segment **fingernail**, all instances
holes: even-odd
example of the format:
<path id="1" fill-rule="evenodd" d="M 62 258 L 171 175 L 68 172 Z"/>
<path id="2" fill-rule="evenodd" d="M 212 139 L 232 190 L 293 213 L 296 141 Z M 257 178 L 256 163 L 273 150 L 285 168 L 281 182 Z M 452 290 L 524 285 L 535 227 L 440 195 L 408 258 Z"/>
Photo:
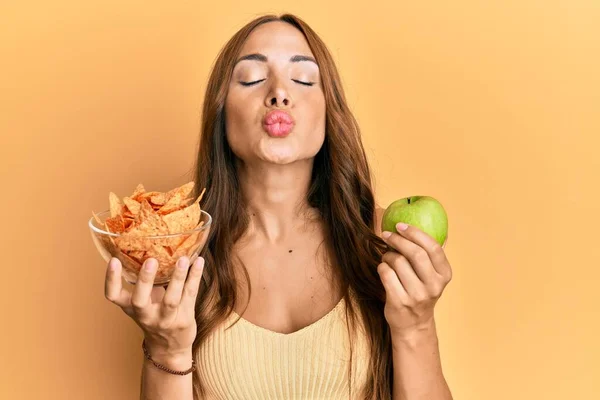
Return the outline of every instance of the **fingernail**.
<path id="1" fill-rule="evenodd" d="M 194 268 L 198 269 L 202 266 L 204 261 L 203 260 L 201 257 L 198 257 L 193 264 Z"/>
<path id="2" fill-rule="evenodd" d="M 392 232 L 387 231 L 383 231 L 385 232 L 382 232 L 382 236 L 384 239 L 388 239 L 392 234 Z"/>
<path id="3" fill-rule="evenodd" d="M 177 264 L 178 268 L 182 269 L 186 268 L 189 263 L 186 257 L 182 257 L 178 260 Z"/>
<path id="4" fill-rule="evenodd" d="M 399 231 L 403 231 L 407 229 L 408 227 L 408 225 L 404 223 L 399 223 L 396 225 L 396 229 Z"/>
<path id="5" fill-rule="evenodd" d="M 156 263 L 153 259 L 149 259 L 147 260 L 146 261 L 144 267 L 147 271 L 151 272 L 155 269 L 156 265 Z"/>
<path id="6" fill-rule="evenodd" d="M 109 266 L 109 267 L 111 271 L 115 271 L 117 268 L 117 262 L 118 260 L 114 257 L 110 259 Z"/>

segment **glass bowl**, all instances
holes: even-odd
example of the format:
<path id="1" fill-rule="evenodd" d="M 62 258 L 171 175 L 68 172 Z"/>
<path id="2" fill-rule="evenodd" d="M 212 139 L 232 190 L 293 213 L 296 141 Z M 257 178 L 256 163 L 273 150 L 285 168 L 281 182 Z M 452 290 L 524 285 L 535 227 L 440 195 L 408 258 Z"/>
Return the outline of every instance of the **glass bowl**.
<path id="1" fill-rule="evenodd" d="M 155 258 L 159 264 L 155 275 L 154 286 L 165 286 L 170 280 L 178 259 L 183 256 L 188 256 L 191 266 L 205 245 L 209 235 L 212 218 L 207 212 L 201 210 L 199 223 L 203 221 L 203 225 L 192 230 L 180 233 L 154 236 L 135 236 L 135 240 L 127 240 L 133 237 L 125 234 L 112 233 L 105 230 L 98 223 L 93 216 L 88 223 L 93 241 L 97 249 L 103 258 L 108 263 L 112 257 L 119 259 L 122 265 L 122 276 L 130 284 L 136 283 L 140 269 L 147 258 Z M 110 211 L 106 210 L 96 215 L 102 224 L 110 216 Z"/>

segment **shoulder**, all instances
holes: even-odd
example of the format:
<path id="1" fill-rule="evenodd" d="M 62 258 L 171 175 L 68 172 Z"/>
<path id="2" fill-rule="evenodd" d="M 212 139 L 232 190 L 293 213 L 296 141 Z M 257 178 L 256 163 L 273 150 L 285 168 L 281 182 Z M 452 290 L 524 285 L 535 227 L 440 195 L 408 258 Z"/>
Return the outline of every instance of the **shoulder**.
<path id="1" fill-rule="evenodd" d="M 375 207 L 375 234 L 379 236 L 381 235 L 381 223 L 383 215 L 385 211 L 385 209 L 376 204 Z"/>

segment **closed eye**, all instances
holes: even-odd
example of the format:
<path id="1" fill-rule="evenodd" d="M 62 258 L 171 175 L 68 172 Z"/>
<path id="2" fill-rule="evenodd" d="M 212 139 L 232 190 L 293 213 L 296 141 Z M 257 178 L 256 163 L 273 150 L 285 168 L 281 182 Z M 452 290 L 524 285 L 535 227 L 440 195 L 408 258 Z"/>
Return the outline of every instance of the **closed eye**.
<path id="1" fill-rule="evenodd" d="M 260 80 L 249 82 L 239 82 L 241 85 L 246 86 L 251 86 L 257 83 L 264 81 L 266 79 L 262 79 Z"/>
<path id="2" fill-rule="evenodd" d="M 239 83 L 244 86 L 251 86 L 261 82 L 265 80 L 265 79 L 255 81 L 247 82 L 240 81 Z M 297 80 L 291 79 L 295 82 L 306 86 L 312 86 L 315 84 L 312 82 L 305 82 Z"/>
<path id="3" fill-rule="evenodd" d="M 308 86 L 312 86 L 315 84 L 312 82 L 304 82 L 297 80 L 293 80 L 294 82 L 304 85 Z"/>

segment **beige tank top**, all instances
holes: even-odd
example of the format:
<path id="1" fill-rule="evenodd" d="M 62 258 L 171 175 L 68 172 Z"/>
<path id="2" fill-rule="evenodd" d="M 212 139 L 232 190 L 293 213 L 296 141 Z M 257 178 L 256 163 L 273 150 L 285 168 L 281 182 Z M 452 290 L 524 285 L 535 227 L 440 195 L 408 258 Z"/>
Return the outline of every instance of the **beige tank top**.
<path id="1" fill-rule="evenodd" d="M 274 332 L 251 323 L 243 318 L 230 328 L 226 329 L 240 317 L 235 312 L 210 335 L 198 351 L 199 360 L 197 372 L 206 390 L 206 400 L 264 400 L 317 399 L 338 400 L 357 399 L 361 389 L 365 385 L 369 359 L 368 345 L 361 323 L 357 328 L 357 336 L 354 342 L 352 366 L 352 397 L 349 391 L 348 369 L 350 360 L 349 343 L 345 314 L 345 301 L 343 298 L 328 314 L 307 327 L 289 334 Z"/>

